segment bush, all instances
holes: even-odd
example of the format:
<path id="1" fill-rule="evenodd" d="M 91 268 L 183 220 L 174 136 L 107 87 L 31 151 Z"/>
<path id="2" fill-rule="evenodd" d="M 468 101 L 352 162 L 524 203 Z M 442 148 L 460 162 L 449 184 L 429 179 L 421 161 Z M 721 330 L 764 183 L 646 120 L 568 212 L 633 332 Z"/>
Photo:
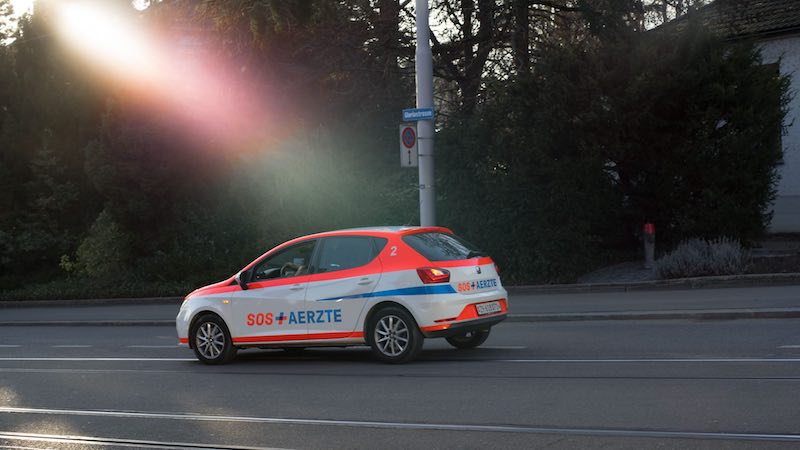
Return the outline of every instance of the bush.
<path id="1" fill-rule="evenodd" d="M 49 300 L 129 298 L 156 297 L 179 297 L 184 296 L 199 286 L 215 280 L 210 280 L 195 284 L 180 281 L 170 282 L 146 280 L 128 279 L 122 277 L 110 278 L 99 278 L 83 275 L 79 275 L 64 279 L 55 279 L 40 283 L 26 283 L 16 289 L 0 290 L 0 301 Z"/>
<path id="2" fill-rule="evenodd" d="M 738 241 L 728 238 L 719 238 L 714 240 L 692 239 L 683 242 L 675 249 L 655 262 L 655 269 L 660 278 L 678 278 L 717 275 L 728 275 L 744 273 L 750 262 L 750 254 Z"/>
<path id="3" fill-rule="evenodd" d="M 122 272 L 127 260 L 129 251 L 129 238 L 104 208 L 91 227 L 87 236 L 77 248 L 75 262 L 67 256 L 62 256 L 60 265 L 65 271 L 97 277 Z"/>

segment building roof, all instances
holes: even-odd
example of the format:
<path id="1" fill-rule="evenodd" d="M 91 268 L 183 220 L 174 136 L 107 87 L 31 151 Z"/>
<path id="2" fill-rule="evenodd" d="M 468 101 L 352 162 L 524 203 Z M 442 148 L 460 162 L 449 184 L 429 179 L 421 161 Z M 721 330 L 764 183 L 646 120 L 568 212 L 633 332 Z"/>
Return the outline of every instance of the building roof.
<path id="1" fill-rule="evenodd" d="M 664 28 L 679 31 L 683 30 L 688 24 L 689 17 L 693 15 L 701 21 L 710 30 L 727 38 L 734 39 L 794 33 L 800 33 L 800 0 L 716 0 L 671 22 Z"/>

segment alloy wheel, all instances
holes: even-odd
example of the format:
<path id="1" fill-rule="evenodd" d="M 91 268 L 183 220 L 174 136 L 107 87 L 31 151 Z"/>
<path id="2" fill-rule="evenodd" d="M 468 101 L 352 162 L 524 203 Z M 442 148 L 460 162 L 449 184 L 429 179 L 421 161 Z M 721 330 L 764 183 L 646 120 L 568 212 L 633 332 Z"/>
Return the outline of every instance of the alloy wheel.
<path id="1" fill-rule="evenodd" d="M 223 350 L 225 345 L 225 338 L 223 330 L 216 324 L 211 322 L 204 322 L 199 327 L 197 331 L 195 345 L 202 356 L 210 360 L 213 360 L 219 357 Z"/>
<path id="2" fill-rule="evenodd" d="M 388 315 L 381 318 L 375 328 L 374 336 L 375 342 L 379 350 L 385 355 L 394 357 L 403 353 L 407 347 L 409 342 L 409 329 L 405 322 L 397 316 L 393 315 Z"/>

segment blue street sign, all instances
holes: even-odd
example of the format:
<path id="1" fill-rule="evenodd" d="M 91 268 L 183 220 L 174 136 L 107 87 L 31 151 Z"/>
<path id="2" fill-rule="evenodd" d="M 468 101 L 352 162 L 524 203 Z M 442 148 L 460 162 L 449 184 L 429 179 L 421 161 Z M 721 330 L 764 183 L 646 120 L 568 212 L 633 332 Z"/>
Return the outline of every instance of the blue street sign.
<path id="1" fill-rule="evenodd" d="M 434 109 L 431 107 L 427 108 L 419 108 L 403 109 L 403 121 L 412 121 L 434 120 Z"/>

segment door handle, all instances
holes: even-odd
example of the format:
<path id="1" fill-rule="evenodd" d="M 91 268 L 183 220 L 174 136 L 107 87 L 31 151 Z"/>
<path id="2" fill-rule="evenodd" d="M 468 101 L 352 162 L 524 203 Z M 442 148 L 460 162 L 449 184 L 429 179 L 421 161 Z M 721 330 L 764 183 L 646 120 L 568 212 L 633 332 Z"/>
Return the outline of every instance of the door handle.
<path id="1" fill-rule="evenodd" d="M 290 288 L 290 290 L 295 291 L 305 288 L 304 287 L 302 284 L 297 284 Z"/>
<path id="2" fill-rule="evenodd" d="M 374 281 L 371 279 L 367 278 L 363 278 L 356 284 L 361 285 L 367 285 L 372 283 Z"/>

